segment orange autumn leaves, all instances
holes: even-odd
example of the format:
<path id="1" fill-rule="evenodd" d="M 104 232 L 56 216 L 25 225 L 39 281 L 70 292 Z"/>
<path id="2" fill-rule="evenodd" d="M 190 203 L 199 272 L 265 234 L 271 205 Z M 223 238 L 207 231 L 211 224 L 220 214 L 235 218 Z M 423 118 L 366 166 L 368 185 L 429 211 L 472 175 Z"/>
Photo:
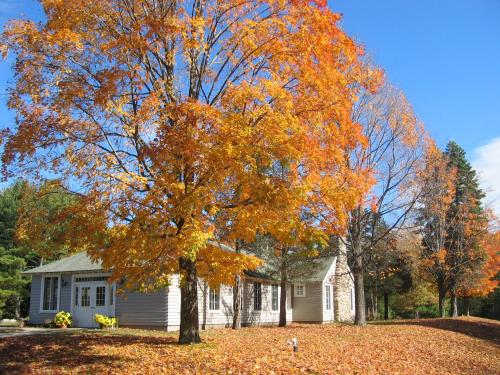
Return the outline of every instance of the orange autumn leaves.
<path id="1" fill-rule="evenodd" d="M 218 269 L 222 283 L 245 268 L 254 268 L 259 263 L 251 257 L 229 255 L 208 244 L 213 238 L 232 243 L 237 239 L 251 240 L 257 232 L 269 232 L 284 242 L 326 238 L 343 230 L 347 212 L 361 202 L 373 183 L 368 169 L 352 170 L 348 164 L 349 151 L 365 143 L 360 126 L 351 120 L 351 111 L 360 88 L 375 92 L 382 80 L 382 73 L 362 62 L 362 49 L 338 27 L 339 16 L 326 8 L 324 2 L 291 2 L 280 0 L 183 2 L 161 1 L 42 1 L 48 21 L 40 26 L 30 21 L 12 21 L 1 36 L 2 48 L 16 55 L 16 81 L 10 92 L 9 107 L 17 112 L 16 125 L 7 133 L 3 159 L 6 174 L 25 173 L 33 177 L 55 176 L 86 197 L 77 208 L 90 224 L 74 226 L 81 230 L 72 237 L 94 257 L 102 258 L 105 266 L 114 269 L 116 278 L 126 275 L 130 283 L 148 288 L 168 281 L 168 276 L 178 271 L 179 256 L 196 261 L 203 277 Z"/>
<path id="2" fill-rule="evenodd" d="M 488 375 L 500 372 L 498 339 L 500 332 L 500 325 L 497 321 L 474 318 L 453 319 L 398 321 L 391 324 L 373 324 L 363 328 L 345 325 L 295 324 L 288 328 L 268 327 L 252 327 L 239 330 L 221 329 L 206 330 L 202 334 L 204 344 L 184 346 L 175 345 L 175 334 L 149 330 L 123 329 L 102 331 L 94 330 L 46 335 L 35 335 L 0 339 L 0 372 L 20 374 L 28 373 L 45 374 L 105 373 L 120 374 L 369 374 L 455 374 Z M 287 343 L 293 337 L 298 338 L 299 350 L 296 354 Z"/>

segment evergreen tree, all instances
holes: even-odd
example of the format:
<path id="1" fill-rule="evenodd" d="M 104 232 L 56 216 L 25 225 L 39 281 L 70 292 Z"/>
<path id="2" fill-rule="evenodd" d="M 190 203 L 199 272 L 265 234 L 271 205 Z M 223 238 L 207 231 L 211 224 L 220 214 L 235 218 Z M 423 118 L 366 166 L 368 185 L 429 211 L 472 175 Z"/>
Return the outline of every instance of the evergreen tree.
<path id="1" fill-rule="evenodd" d="M 30 282 L 21 275 L 27 264 L 36 258 L 33 253 L 26 248 L 18 245 L 15 239 L 15 234 L 18 215 L 18 211 L 22 195 L 27 185 L 22 182 L 17 182 L 11 187 L 0 192 L 0 316 L 7 318 L 14 318 L 19 319 L 24 311 L 21 311 L 21 302 L 26 300 L 28 293 L 27 286 Z"/>
<path id="2" fill-rule="evenodd" d="M 71 221 L 69 208 L 80 199 L 70 194 L 55 182 L 47 182 L 38 188 L 25 182 L 19 181 L 0 192 L 0 317 L 14 318 L 18 319 L 28 314 L 30 280 L 20 274 L 23 270 L 41 265 L 45 261 L 50 261 L 58 259 L 68 254 L 71 247 L 66 238 L 69 237 Z"/>
<path id="3" fill-rule="evenodd" d="M 458 316 L 457 291 L 465 279 L 467 274 L 472 274 L 481 267 L 484 260 L 484 253 L 481 247 L 481 242 L 487 228 L 487 220 L 481 202 L 484 194 L 480 188 L 476 173 L 467 160 L 465 151 L 455 142 L 451 140 L 446 147 L 445 152 L 448 162 L 448 168 L 455 171 L 454 188 L 454 196 L 447 213 L 446 219 L 448 223 L 447 227 L 446 244 L 447 251 L 446 262 L 450 271 L 449 286 L 451 301 L 450 316 Z"/>

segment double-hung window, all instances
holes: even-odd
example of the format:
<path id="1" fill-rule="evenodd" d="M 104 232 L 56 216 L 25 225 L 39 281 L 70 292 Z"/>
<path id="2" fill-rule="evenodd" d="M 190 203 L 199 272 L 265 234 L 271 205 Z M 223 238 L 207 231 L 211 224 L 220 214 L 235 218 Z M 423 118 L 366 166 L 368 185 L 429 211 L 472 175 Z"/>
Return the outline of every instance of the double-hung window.
<path id="1" fill-rule="evenodd" d="M 47 276 L 43 277 L 42 302 L 42 311 L 58 311 L 59 285 L 59 276 Z"/>
<path id="2" fill-rule="evenodd" d="M 279 290 L 278 285 L 274 284 L 272 286 L 272 309 L 273 311 L 277 311 L 279 308 Z"/>
<path id="3" fill-rule="evenodd" d="M 306 293 L 305 289 L 305 285 L 301 283 L 296 283 L 294 287 L 294 297 L 305 297 Z"/>
<path id="4" fill-rule="evenodd" d="M 325 309 L 329 311 L 330 309 L 331 311 L 331 290 L 330 285 L 325 285 Z"/>
<path id="5" fill-rule="evenodd" d="M 209 310 L 219 310 L 220 308 L 220 290 L 218 289 L 209 288 Z"/>
<path id="6" fill-rule="evenodd" d="M 253 284 L 254 296 L 254 309 L 255 311 L 259 311 L 262 310 L 262 284 L 258 282 L 254 282 Z"/>

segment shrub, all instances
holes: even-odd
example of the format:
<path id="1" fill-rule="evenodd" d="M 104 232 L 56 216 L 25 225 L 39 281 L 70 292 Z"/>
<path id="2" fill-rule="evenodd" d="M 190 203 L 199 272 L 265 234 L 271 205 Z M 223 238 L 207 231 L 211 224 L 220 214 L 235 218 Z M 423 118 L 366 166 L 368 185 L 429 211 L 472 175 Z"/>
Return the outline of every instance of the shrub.
<path id="1" fill-rule="evenodd" d="M 69 312 L 61 311 L 57 313 L 54 319 L 54 322 L 58 327 L 69 326 L 72 324 L 72 318 L 70 313 Z"/>
<path id="2" fill-rule="evenodd" d="M 106 327 L 116 327 L 117 325 L 117 319 L 114 317 L 108 317 L 104 315 L 98 314 L 96 314 L 95 317 L 95 322 L 99 324 L 101 328 Z"/>

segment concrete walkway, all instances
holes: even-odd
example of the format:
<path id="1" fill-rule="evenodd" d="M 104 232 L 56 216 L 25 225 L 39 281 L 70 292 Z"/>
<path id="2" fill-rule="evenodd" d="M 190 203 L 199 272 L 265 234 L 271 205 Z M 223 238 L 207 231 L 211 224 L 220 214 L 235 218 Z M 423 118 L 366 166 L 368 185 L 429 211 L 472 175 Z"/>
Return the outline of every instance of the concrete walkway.
<path id="1" fill-rule="evenodd" d="M 83 330 L 80 328 L 69 328 L 65 329 L 55 328 L 45 328 L 25 327 L 21 328 L 15 327 L 0 327 L 0 338 L 23 336 L 58 333 L 73 332 Z"/>

